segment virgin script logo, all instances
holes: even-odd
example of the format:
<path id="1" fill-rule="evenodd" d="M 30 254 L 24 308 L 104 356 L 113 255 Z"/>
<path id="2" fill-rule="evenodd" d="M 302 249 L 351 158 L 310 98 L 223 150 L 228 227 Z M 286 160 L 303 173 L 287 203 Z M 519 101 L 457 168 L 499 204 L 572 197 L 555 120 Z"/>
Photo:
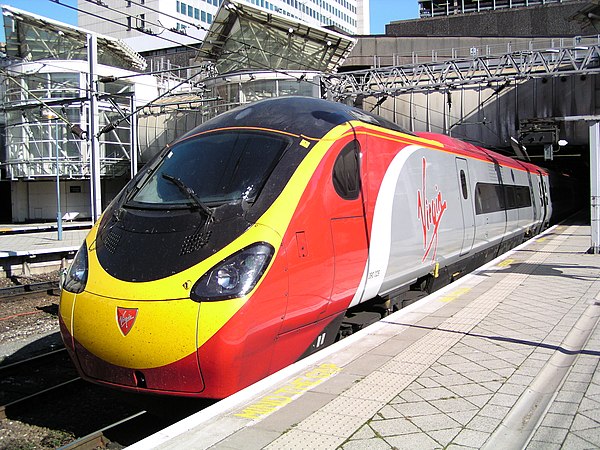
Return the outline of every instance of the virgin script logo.
<path id="1" fill-rule="evenodd" d="M 422 225 L 424 254 L 421 261 L 425 261 L 430 256 L 432 261 L 435 260 L 437 250 L 439 226 L 442 217 L 447 208 L 447 202 L 443 199 L 442 194 L 437 185 L 434 186 L 435 194 L 431 199 L 427 199 L 426 182 L 426 174 L 427 165 L 426 158 L 422 157 L 422 189 L 417 190 L 418 219 Z"/>
<path id="2" fill-rule="evenodd" d="M 125 308 L 117 307 L 117 321 L 119 328 L 125 337 L 131 330 L 134 324 L 137 317 L 138 309 L 136 308 Z"/>

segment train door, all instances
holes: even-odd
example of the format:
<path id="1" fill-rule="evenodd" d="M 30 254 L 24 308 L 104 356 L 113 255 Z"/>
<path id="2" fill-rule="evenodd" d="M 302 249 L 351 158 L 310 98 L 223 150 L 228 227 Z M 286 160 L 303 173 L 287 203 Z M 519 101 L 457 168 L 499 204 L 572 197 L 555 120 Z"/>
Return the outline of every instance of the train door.
<path id="1" fill-rule="evenodd" d="M 530 189 L 530 195 L 533 213 L 533 220 L 536 224 L 537 223 L 538 215 L 538 209 L 536 204 L 535 197 L 533 182 L 532 180 L 531 173 L 528 169 L 527 171 L 527 177 Z"/>
<path id="2" fill-rule="evenodd" d="M 456 166 L 458 178 L 458 186 L 463 222 L 463 236 L 460 256 L 464 255 L 470 252 L 475 238 L 475 225 L 474 202 L 469 175 L 468 162 L 465 158 L 456 158 Z"/>
<path id="3" fill-rule="evenodd" d="M 290 343 L 298 336 L 304 336 L 300 330 L 310 327 L 318 327 L 321 320 L 329 320 L 330 316 L 346 309 L 359 285 L 366 262 L 368 251 L 362 201 L 360 173 L 360 145 L 352 137 L 343 144 L 334 143 L 303 194 L 303 198 L 296 207 L 293 229 L 285 240 L 288 265 L 289 287 L 287 307 L 280 331 L 279 345 L 299 345 Z M 332 334 L 328 330 L 315 341 L 313 349 L 332 343 L 336 336 L 337 328 Z M 286 355 L 274 355 L 281 360 Z"/>
<path id="4" fill-rule="evenodd" d="M 544 182 L 544 177 L 541 171 L 538 170 L 539 181 L 539 186 L 541 202 L 542 214 L 542 228 L 546 223 L 548 218 L 547 203 L 547 188 Z"/>
<path id="5" fill-rule="evenodd" d="M 367 227 L 365 221 L 364 202 L 361 178 L 361 150 L 359 141 L 355 139 L 344 146 L 335 160 L 332 176 L 332 182 L 341 208 L 336 211 L 332 217 L 330 223 L 333 242 L 335 268 L 333 288 L 331 297 L 332 307 L 335 311 L 342 306 L 347 307 L 348 300 L 354 296 L 359 285 L 368 257 Z"/>

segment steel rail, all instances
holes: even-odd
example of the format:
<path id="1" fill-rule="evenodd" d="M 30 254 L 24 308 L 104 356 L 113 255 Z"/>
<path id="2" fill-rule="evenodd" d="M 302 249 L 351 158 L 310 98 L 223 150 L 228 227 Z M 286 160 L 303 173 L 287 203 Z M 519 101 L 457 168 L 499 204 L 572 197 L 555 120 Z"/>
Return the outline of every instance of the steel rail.
<path id="1" fill-rule="evenodd" d="M 0 288 L 0 299 L 5 298 L 26 294 L 30 294 L 53 290 L 59 288 L 59 284 L 58 279 L 54 281 L 49 281 L 32 283 L 21 285 L 17 285 L 8 287 Z"/>
<path id="2" fill-rule="evenodd" d="M 143 410 L 121 420 L 100 429 L 78 439 L 70 443 L 58 448 L 58 450 L 70 450 L 81 449 L 104 448 L 108 442 L 105 437 L 106 431 L 109 431 L 128 422 L 133 420 L 147 413 L 147 412 Z"/>
<path id="3" fill-rule="evenodd" d="M 30 363 L 35 361 L 36 362 L 45 358 L 58 355 L 56 354 L 67 352 L 65 347 L 59 349 L 47 352 L 43 354 L 38 355 L 28 358 L 24 359 L 8 364 L 4 365 L 0 365 L 0 374 L 6 372 L 7 370 L 16 368 Z"/>
<path id="4" fill-rule="evenodd" d="M 21 405 L 29 401 L 45 394 L 59 389 L 65 386 L 78 381 L 83 381 L 81 377 L 77 377 L 66 381 L 42 390 L 34 393 L 13 401 L 7 404 L 0 406 L 0 420 L 7 419 L 7 410 Z"/>

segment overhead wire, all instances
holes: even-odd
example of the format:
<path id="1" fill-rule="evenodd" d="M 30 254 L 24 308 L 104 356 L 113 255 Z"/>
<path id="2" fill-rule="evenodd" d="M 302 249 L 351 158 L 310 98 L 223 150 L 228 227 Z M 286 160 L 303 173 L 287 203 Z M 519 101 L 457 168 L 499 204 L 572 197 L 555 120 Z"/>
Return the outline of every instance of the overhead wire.
<path id="1" fill-rule="evenodd" d="M 144 105 L 136 109 L 126 116 L 116 122 L 111 122 L 100 131 L 97 135 L 113 130 L 122 121 L 148 107 L 162 98 L 168 95 L 180 86 L 188 82 L 199 74 L 194 74 L 184 79 L 178 84 Z M 13 78 L 9 76 L 9 79 L 17 84 L 40 103 L 52 111 L 63 121 L 71 127 L 74 125 L 65 117 L 49 105 L 26 88 L 22 86 Z M 401 113 L 397 111 L 393 111 L 389 108 L 386 107 L 381 104 L 378 104 L 373 108 L 377 107 L 384 110 L 410 118 L 424 124 L 428 124 L 430 122 L 418 118 L 412 117 L 408 114 Z M 200 50 L 196 47 L 181 44 L 176 41 L 170 40 L 162 36 L 159 36 L 148 33 L 152 36 L 158 37 L 185 47 L 191 48 L 200 55 Z M 150 73 L 147 72 L 133 75 L 128 75 L 117 78 L 127 78 L 136 76 L 147 75 L 173 71 L 167 68 L 167 70 Z M 487 146 L 489 149 L 490 146 L 469 136 L 463 135 L 466 140 L 473 142 L 477 142 Z M 79 10 L 80 9 L 71 7 L 60 2 L 60 0 L 49 0 L 60 5 Z M 448 112 L 444 111 L 444 112 L 433 110 L 435 112 L 439 114 L 445 114 L 451 118 L 453 117 Z M 412 105 L 417 108 L 427 109 L 427 107 L 416 103 Z M 289 75 L 288 71 L 277 69 L 273 71 Z M 37 73 L 28 74 L 34 78 L 37 77 L 42 78 L 39 74 L 39 69 Z M 484 123 L 484 125 L 490 132 L 499 137 L 493 130 Z M 409 101 L 399 96 L 395 96 L 402 102 L 409 103 Z M 53 67 L 59 67 L 45 62 L 42 67 L 46 66 Z M 318 85 L 320 84 L 307 79 L 306 81 L 314 85 Z M 108 20 L 121 26 L 126 26 L 116 21 Z M 189 66 L 189 68 L 194 68 L 201 67 L 200 63 L 199 65 Z M 162 26 L 162 23 L 160 26 L 165 30 L 172 30 Z M 250 47 L 247 43 L 243 42 L 245 47 Z M 97 3 L 90 0 L 85 0 L 91 3 Z M 100 17 L 92 13 L 91 12 L 91 16 Z M 203 26 L 198 28 L 206 30 Z M 272 68 L 264 67 L 267 69 L 273 70 Z M 496 94 L 492 94 L 490 98 L 494 96 Z M 251 61 L 251 57 L 247 58 Z M 276 56 L 281 57 L 281 54 Z M 488 98 L 483 103 L 487 102 Z M 139 5 L 143 7 L 146 5 Z M 133 17 L 130 14 L 129 17 Z M 104 18 L 102 19 L 106 20 L 108 19 Z M 62 66 L 61 69 L 65 69 Z M 455 117 L 453 118 L 458 119 L 459 118 Z"/>
<path id="2" fill-rule="evenodd" d="M 271 56 L 275 56 L 285 61 L 298 64 L 298 60 L 275 53 L 266 49 L 251 45 L 247 41 L 235 39 L 230 37 L 229 40 L 241 45 L 246 49 L 251 48 L 262 52 Z M 161 12 L 144 4 L 131 0 L 131 3 L 150 11 L 157 12 L 165 16 L 189 25 L 193 26 L 198 29 L 204 31 L 209 32 L 208 28 L 193 23 L 170 14 Z M 120 14 L 126 17 L 135 18 L 133 15 L 116 8 L 112 8 L 103 2 L 99 3 L 95 0 L 84 0 L 88 3 L 104 7 L 109 10 Z M 144 30 L 140 30 L 136 28 L 136 30 L 160 39 L 165 39 L 171 42 L 174 42 L 158 34 L 149 33 Z M 175 32 L 173 29 L 165 27 L 164 25 L 146 20 L 146 22 L 158 27 L 163 28 L 163 30 Z M 263 68 L 271 70 L 288 75 L 285 70 L 272 68 L 263 66 Z M 196 41 L 200 44 L 204 43 L 201 39 L 195 36 L 189 36 L 184 34 L 188 38 Z M 246 54 L 247 60 L 261 65 L 260 61 L 251 58 Z M 71 7 L 86 14 L 94 14 L 82 9 Z M 202 64 L 195 66 L 184 67 L 179 70 L 187 68 L 195 68 L 202 67 Z M 123 27 L 128 26 L 117 21 L 112 21 Z M 300 70 L 313 70 L 307 64 L 305 68 Z M 60 0 L 49 0 L 60 4 Z M 239 51 L 228 53 L 231 54 L 239 54 Z M 198 53 L 202 53 L 201 49 L 196 49 Z M 224 54 L 227 55 L 226 51 Z M 184 46 L 189 47 L 189 45 Z"/>
<path id="3" fill-rule="evenodd" d="M 119 122 L 144 109 L 150 107 L 154 103 L 167 95 L 199 74 L 195 74 L 186 78 L 181 82 L 146 104 L 138 108 L 125 118 L 119 120 Z M 111 22 L 123 27 L 128 26 L 117 21 L 103 17 L 85 10 L 62 3 L 60 0 L 49 0 L 62 6 Z M 200 53 L 200 49 L 196 47 L 177 42 L 162 36 L 137 29 L 141 32 L 167 41 L 185 47 L 190 48 L 195 52 Z M 93 0 L 84 0 L 90 3 L 105 7 L 113 11 L 121 14 L 127 17 L 135 18 L 135 16 L 123 12 L 109 7 L 104 3 Z M 208 31 L 205 27 L 193 23 L 175 16 L 161 12 L 162 14 L 190 25 L 201 30 Z M 427 125 L 430 122 L 396 111 L 395 113 Z M 263 68 L 271 70 L 277 73 L 281 73 L 294 78 L 299 79 L 287 71 L 268 67 Z M 132 4 L 139 6 L 153 12 L 160 12 L 155 9 L 147 5 L 130 0 Z M 144 75 L 148 75 L 148 73 L 138 73 L 140 74 L 127 75 L 119 77 L 113 79 L 128 78 Z M 119 124 L 111 123 L 106 126 L 101 132 L 109 131 Z M 196 68 L 203 66 L 201 64 L 178 68 L 177 70 Z M 452 119 L 461 120 L 457 117 L 453 117 L 445 112 L 432 110 L 439 114 L 446 114 Z M 169 31 L 176 32 L 172 29 L 168 28 L 159 23 L 157 26 Z M 431 108 L 417 104 L 413 104 L 413 106 L 431 110 Z M 310 80 L 304 80 L 307 82 L 320 87 L 320 84 Z M 236 41 L 247 47 L 252 47 L 246 42 Z M 281 55 L 263 50 L 267 53 L 280 57 Z M 395 112 L 387 108 L 379 106 L 380 108 L 391 112 Z M 201 39 L 191 36 L 192 39 L 196 40 L 200 43 Z M 396 96 L 403 102 L 409 103 L 409 101 Z M 153 22 L 145 21 L 148 23 L 155 25 Z M 160 73 L 166 71 L 156 71 Z"/>
<path id="4" fill-rule="evenodd" d="M 48 0 L 59 5 L 78 12 L 82 12 L 93 17 L 121 26 L 126 27 L 128 26 L 112 19 L 92 13 L 92 12 L 83 10 L 77 7 L 72 6 L 65 3 L 61 3 L 61 0 Z M 144 34 L 157 37 L 163 40 L 191 49 L 195 51 L 199 51 L 199 49 L 190 45 L 186 44 L 161 36 L 152 33 L 145 30 L 136 28 L 136 30 Z M 84 0 L 97 5 L 106 7 L 109 9 L 103 2 L 99 3 L 94 0 Z M 135 18 L 135 17 L 128 14 L 124 14 L 130 17 Z"/>
<path id="5" fill-rule="evenodd" d="M 111 122 L 104 127 L 99 131 L 98 136 L 104 133 L 115 129 L 122 121 L 127 119 L 141 110 L 150 106 L 154 103 L 172 92 L 179 87 L 188 82 L 199 74 L 195 73 L 176 84 L 149 102 L 137 108 L 129 114 L 119 119 L 115 122 Z M 43 105 L 48 108 L 73 129 L 74 125 L 65 117 L 52 108 L 45 102 L 34 94 L 28 89 L 26 87 L 22 87 L 25 91 Z M 116 21 L 111 20 L 86 11 L 81 11 L 93 16 L 119 25 L 123 25 Z M 49 0 L 52 2 L 68 8 L 80 11 L 78 8 L 62 3 L 58 0 Z M 181 45 L 181 44 L 163 37 L 161 38 Z M 186 46 L 195 50 L 199 50 L 196 47 Z M 15 83 L 19 84 L 15 79 L 9 76 Z M 147 74 L 139 74 L 143 76 Z"/>
<path id="6" fill-rule="evenodd" d="M 135 5 L 146 10 L 154 12 L 173 19 L 177 21 L 191 26 L 199 30 L 208 32 L 210 30 L 205 27 L 165 12 L 155 9 L 144 3 L 139 3 L 132 0 L 122 0 L 128 3 Z M 103 17 L 86 10 L 63 3 L 59 0 L 48 0 L 50 1 L 73 10 L 87 14 L 100 19 L 106 20 L 122 27 L 128 27 L 126 25 L 114 20 Z M 190 48 L 201 54 L 201 49 L 199 48 L 184 44 L 178 42 L 160 35 L 163 32 L 156 34 L 143 29 L 135 28 L 139 32 L 171 42 L 184 47 Z M 118 9 L 112 8 L 100 0 L 83 0 L 88 3 L 100 6 L 129 18 L 134 19 L 138 17 Z M 165 31 L 169 31 L 187 37 L 196 41 L 201 45 L 203 41 L 199 38 L 188 35 L 172 28 L 168 28 L 161 24 L 149 21 L 144 19 L 145 22 L 161 28 Z M 246 42 L 229 38 L 233 41 L 250 48 L 259 49 L 250 45 Z M 283 56 L 261 48 L 260 50 L 273 56 L 283 57 Z M 297 63 L 296 59 L 282 57 L 282 59 L 292 62 Z M 195 68 L 199 66 L 182 67 L 182 69 L 189 68 Z M 307 70 L 311 68 L 307 67 Z"/>
<path id="7" fill-rule="evenodd" d="M 140 111 L 151 106 L 157 101 L 167 95 L 180 86 L 188 82 L 193 78 L 201 74 L 199 73 L 195 73 L 188 77 L 159 96 L 150 102 L 136 109 L 126 116 L 121 119 L 119 119 L 114 123 L 109 124 L 100 130 L 99 134 L 109 131 L 119 124 L 123 120 Z M 135 17 L 130 14 L 109 7 L 105 4 L 100 4 L 93 0 L 84 0 L 89 3 L 93 3 L 128 17 Z M 98 15 L 60 2 L 60 0 L 49 0 L 61 5 L 93 16 L 94 17 L 99 17 Z M 284 70 L 265 67 L 265 69 L 273 70 L 274 72 L 284 74 L 300 81 L 304 80 L 301 76 L 297 77 Z M 173 41 L 162 36 L 149 33 L 144 30 L 137 30 L 171 42 Z M 126 27 L 127 26 L 109 18 L 109 21 L 118 25 Z M 242 42 L 236 41 L 247 47 L 252 47 L 246 42 Z M 270 53 L 275 56 L 281 56 L 274 53 L 263 50 L 267 53 Z M 195 51 L 200 51 L 196 47 L 191 47 Z M 248 60 L 255 62 L 248 56 L 247 55 Z M 308 80 L 307 81 L 316 85 L 318 84 Z M 192 38 L 201 42 L 198 38 L 192 37 Z M 166 29 L 162 24 L 157 25 Z M 140 6 L 145 7 L 146 5 L 137 4 Z M 184 47 L 190 47 L 189 45 L 184 45 Z M 287 59 L 291 61 L 290 57 L 285 59 Z"/>
<path id="8" fill-rule="evenodd" d="M 82 9 L 61 3 L 60 0 L 49 0 L 58 4 L 95 17 L 99 17 L 98 15 Z M 89 3 L 99 5 L 128 17 L 136 18 L 135 16 L 109 7 L 105 4 L 100 4 L 94 0 L 84 0 Z M 263 68 L 271 70 L 277 73 L 281 73 L 291 77 L 299 81 L 301 77 L 284 70 L 265 67 Z M 177 42 L 159 35 L 155 35 L 144 30 L 137 30 L 146 34 L 171 42 Z M 199 64 L 178 68 L 177 70 L 191 69 L 203 67 L 203 64 Z M 131 78 L 137 76 L 145 75 L 147 73 L 139 73 L 141 74 L 130 75 L 119 77 L 115 77 L 115 79 L 126 78 Z M 191 48 L 196 52 L 200 53 L 202 49 L 187 45 L 183 45 L 184 47 Z M 140 7 L 155 11 L 153 8 L 149 8 L 147 5 L 133 2 Z M 233 40 L 247 47 L 256 48 L 250 45 L 246 42 L 239 41 Z M 112 22 L 122 27 L 126 27 L 126 25 L 114 20 L 109 20 Z M 282 56 L 263 49 L 260 50 L 263 51 L 274 56 Z M 203 42 L 198 38 L 191 36 L 190 38 L 198 41 L 199 44 Z M 157 24 L 164 29 L 172 31 L 161 24 Z M 285 59 L 297 63 L 297 61 L 290 58 L 283 58 Z M 167 17 L 177 18 L 166 13 Z M 253 62 L 258 62 L 250 58 L 248 59 Z M 201 29 L 205 30 L 207 29 L 201 26 Z M 311 70 L 308 66 L 305 70 Z"/>
<path id="9" fill-rule="evenodd" d="M 148 5 L 137 2 L 133 0 L 123 0 L 150 11 L 160 13 L 168 17 L 182 22 L 204 31 L 209 31 L 208 29 L 200 25 L 198 25 L 168 13 L 164 13 L 148 6 Z M 109 6 L 101 2 L 94 0 L 85 0 L 86 2 L 104 7 L 114 12 L 116 12 L 125 16 L 135 18 L 135 16 L 114 8 L 110 8 Z M 263 68 L 298 79 L 295 74 L 291 74 L 287 71 L 280 69 L 274 69 L 263 64 Z M 286 58 L 279 54 L 263 49 L 261 49 L 264 53 L 281 58 L 288 61 L 293 61 L 289 58 Z M 244 45 L 244 47 L 257 48 L 251 45 L 250 45 L 244 40 L 242 41 L 233 39 L 234 42 Z M 194 65 L 176 69 L 181 70 L 200 67 L 203 65 Z M 320 87 L 320 84 L 312 81 L 313 80 L 304 80 L 307 82 L 316 86 Z M 253 60 L 250 56 L 246 54 L 247 59 L 260 65 L 260 61 Z M 126 75 L 128 76 L 116 77 L 118 79 L 127 77 L 128 78 L 134 77 L 140 75 Z M 116 21 L 112 21 L 125 28 L 126 25 Z M 166 30 L 172 30 L 165 27 L 161 24 L 158 24 L 158 26 Z M 202 41 L 198 38 L 191 36 L 191 38 L 201 43 Z M 81 12 L 87 13 L 87 11 L 78 8 L 74 8 Z M 60 4 L 60 0 L 50 0 Z M 146 21 L 147 22 L 153 24 L 155 23 Z M 297 62 L 295 59 L 293 62 Z"/>

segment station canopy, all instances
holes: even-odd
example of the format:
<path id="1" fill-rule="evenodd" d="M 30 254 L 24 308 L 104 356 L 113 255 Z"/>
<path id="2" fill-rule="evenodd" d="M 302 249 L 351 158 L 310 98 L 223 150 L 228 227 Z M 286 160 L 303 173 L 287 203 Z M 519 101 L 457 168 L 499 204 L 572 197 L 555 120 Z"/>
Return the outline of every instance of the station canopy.
<path id="1" fill-rule="evenodd" d="M 6 5 L 2 5 L 6 43 L 6 56 L 29 61 L 35 61 L 47 59 L 62 60 L 87 60 L 87 35 L 91 33 L 83 29 L 17 9 Z M 146 63 L 145 59 L 121 41 L 107 36 L 96 34 L 98 47 L 98 60 L 100 64 L 136 71 L 141 71 L 145 69 Z"/>
<path id="2" fill-rule="evenodd" d="M 314 26 L 273 11 L 260 8 L 233 0 L 225 0 L 219 9 L 202 45 L 200 53 L 201 59 L 213 62 L 218 73 L 222 74 L 246 70 L 301 70 L 334 73 L 347 57 L 356 42 L 354 38 L 323 28 Z"/>

